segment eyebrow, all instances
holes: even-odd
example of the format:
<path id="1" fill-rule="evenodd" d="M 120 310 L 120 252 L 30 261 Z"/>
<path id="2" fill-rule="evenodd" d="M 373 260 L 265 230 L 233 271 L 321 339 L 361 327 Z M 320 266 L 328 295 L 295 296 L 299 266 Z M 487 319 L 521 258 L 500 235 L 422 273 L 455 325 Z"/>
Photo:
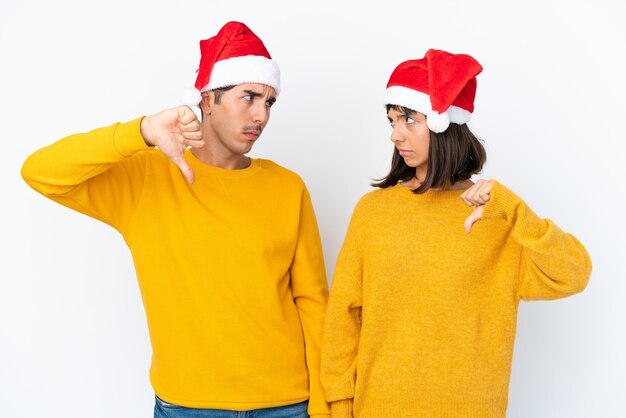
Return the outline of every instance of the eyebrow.
<path id="1" fill-rule="evenodd" d="M 244 90 L 244 94 L 245 93 L 253 97 L 262 97 L 263 95 L 263 94 L 256 91 L 250 90 Z M 276 97 L 273 96 L 268 99 L 268 101 L 272 104 L 273 104 L 277 101 Z"/>
<path id="2" fill-rule="evenodd" d="M 260 97 L 263 95 L 260 93 L 255 91 L 249 90 L 244 90 L 244 94 L 245 93 L 254 97 Z"/>
<path id="3" fill-rule="evenodd" d="M 411 116 L 403 113 L 401 113 L 397 115 L 397 118 L 408 117 L 409 117 Z M 389 115 L 388 113 L 387 115 L 387 119 L 390 121 L 392 121 L 392 119 Z"/>

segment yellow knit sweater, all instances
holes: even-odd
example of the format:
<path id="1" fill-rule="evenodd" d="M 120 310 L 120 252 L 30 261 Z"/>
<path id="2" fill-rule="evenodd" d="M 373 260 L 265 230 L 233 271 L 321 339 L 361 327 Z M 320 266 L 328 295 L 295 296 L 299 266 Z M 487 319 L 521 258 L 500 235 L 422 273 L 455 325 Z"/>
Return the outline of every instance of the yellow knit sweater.
<path id="1" fill-rule="evenodd" d="M 147 317 L 152 347 L 151 381 L 157 395 L 165 401 L 189 407 L 243 410 L 280 406 L 304 401 L 310 397 L 309 412 L 313 416 L 329 414 L 319 379 L 321 333 L 328 293 L 319 234 L 309 195 L 301 179 L 295 174 L 267 160 L 253 159 L 250 167 L 240 170 L 227 170 L 203 164 L 187 150 L 185 157 L 195 172 L 196 182 L 189 186 L 177 167 L 162 153 L 146 146 L 139 132 L 140 119 L 68 137 L 33 154 L 24 164 L 22 174 L 30 186 L 55 201 L 112 225 L 122 234 L 132 253 Z"/>
<path id="2" fill-rule="evenodd" d="M 591 262 L 583 246 L 571 235 L 563 232 L 552 222 L 538 217 L 513 192 L 496 182 L 481 220 L 474 225 L 470 235 L 463 230 L 464 219 L 473 211 L 460 200 L 461 191 L 430 191 L 421 195 L 414 195 L 409 188 L 400 185 L 367 193 L 356 206 L 336 267 L 325 323 L 322 353 L 322 380 L 328 402 L 332 402 L 332 417 L 383 418 L 500 418 L 506 415 L 509 382 L 519 301 L 563 298 L 583 290 L 591 273 Z"/>

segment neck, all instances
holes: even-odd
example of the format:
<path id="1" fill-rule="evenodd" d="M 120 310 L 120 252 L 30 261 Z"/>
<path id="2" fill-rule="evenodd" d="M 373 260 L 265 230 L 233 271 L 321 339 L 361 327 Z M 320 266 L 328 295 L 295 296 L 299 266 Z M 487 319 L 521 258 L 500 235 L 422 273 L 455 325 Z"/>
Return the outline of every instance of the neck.
<path id="1" fill-rule="evenodd" d="M 460 181 L 453 184 L 448 188 L 444 189 L 440 188 L 432 188 L 430 189 L 436 191 L 449 190 L 464 190 L 470 187 L 474 183 L 470 180 L 463 180 L 465 181 Z M 400 183 L 404 186 L 414 189 L 418 188 L 423 182 L 423 178 L 415 176 L 413 178 L 407 181 Z"/>
<path id="2" fill-rule="evenodd" d="M 250 164 L 250 158 L 243 154 L 236 153 L 226 147 L 214 131 L 207 126 L 203 126 L 203 137 L 205 141 L 204 147 L 200 148 L 192 148 L 193 155 L 200 161 L 205 164 L 225 169 L 235 170 L 247 168 Z"/>
<path id="3" fill-rule="evenodd" d="M 234 170 L 247 168 L 250 164 L 250 158 L 245 155 L 240 155 L 229 153 L 224 153 L 216 152 L 206 145 L 204 148 L 192 148 L 193 155 L 200 161 L 205 164 L 221 168 Z"/>
<path id="4" fill-rule="evenodd" d="M 424 181 L 419 179 L 415 176 L 409 180 L 405 181 L 402 182 L 402 185 L 408 187 L 412 189 L 414 189 L 418 188 L 422 183 Z"/>
<path id="5" fill-rule="evenodd" d="M 425 165 L 421 165 L 417 167 L 416 166 L 414 177 L 415 180 L 420 184 L 425 180 L 427 173 L 427 166 Z"/>

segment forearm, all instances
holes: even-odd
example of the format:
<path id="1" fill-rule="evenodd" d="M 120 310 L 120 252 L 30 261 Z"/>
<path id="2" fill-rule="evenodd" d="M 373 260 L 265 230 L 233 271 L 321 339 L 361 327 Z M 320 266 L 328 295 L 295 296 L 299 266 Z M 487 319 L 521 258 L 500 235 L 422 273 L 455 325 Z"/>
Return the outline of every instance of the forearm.
<path id="1" fill-rule="evenodd" d="M 152 123 L 152 117 L 149 116 L 141 118 L 140 124 L 139 126 L 140 134 L 143 140 L 147 146 L 156 146 L 156 141 L 154 133 L 154 129 Z"/>
<path id="2" fill-rule="evenodd" d="M 353 398 L 356 382 L 356 365 L 361 328 L 361 322 L 360 315 L 362 303 L 362 290 L 360 284 L 344 266 L 338 263 L 333 280 L 324 327 L 322 349 L 322 364 L 321 375 L 327 401 L 332 402 Z"/>
<path id="3" fill-rule="evenodd" d="M 25 181 L 36 190 L 45 195 L 62 195 L 70 191 L 76 186 L 95 176 L 109 169 L 111 165 L 124 159 L 139 151 L 149 148 L 141 136 L 139 126 L 142 119 L 137 119 L 130 122 L 97 129 L 89 132 L 69 136 L 32 154 L 25 162 L 22 168 L 22 175 Z"/>
<path id="4" fill-rule="evenodd" d="M 323 300 L 311 300 L 305 301 L 301 298 L 297 303 L 299 315 L 302 325 L 305 342 L 306 363 L 309 375 L 309 389 L 310 395 L 308 411 L 311 416 L 329 415 L 330 408 L 325 399 L 325 395 L 320 378 L 321 356 L 322 331 L 326 305 L 326 295 Z"/>
<path id="5" fill-rule="evenodd" d="M 353 399 L 344 399 L 339 401 L 333 402 L 331 404 L 331 418 L 353 418 Z"/>
<path id="6" fill-rule="evenodd" d="M 562 297 L 582 291 L 587 284 L 591 271 L 591 260 L 583 245 L 572 235 L 561 230 L 553 221 L 540 218 L 520 198 L 500 184 L 496 183 L 492 191 L 491 199 L 485 207 L 484 218 L 503 218 L 510 225 L 512 238 L 521 246 L 522 253 L 520 271 L 522 275 L 520 279 L 520 297 L 527 299 L 548 299 Z"/>
<path id="7" fill-rule="evenodd" d="M 330 408 L 326 402 L 320 379 L 321 347 L 322 331 L 325 313 L 328 300 L 328 289 L 322 248 L 316 218 L 308 192 L 305 187 L 302 191 L 299 209 L 300 213 L 298 231 L 297 244 L 290 269 L 292 292 L 299 316 L 304 335 L 305 343 L 306 362 L 309 374 L 309 387 L 310 397 L 308 410 L 310 416 L 329 416 Z"/>

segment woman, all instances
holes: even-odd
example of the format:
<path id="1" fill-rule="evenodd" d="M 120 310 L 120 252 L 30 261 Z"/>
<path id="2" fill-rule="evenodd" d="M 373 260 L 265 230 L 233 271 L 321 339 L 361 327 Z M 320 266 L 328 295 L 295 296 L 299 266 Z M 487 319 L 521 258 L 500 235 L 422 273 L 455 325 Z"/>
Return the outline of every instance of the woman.
<path id="1" fill-rule="evenodd" d="M 366 194 L 357 204 L 337 263 L 326 317 L 322 355 L 322 379 L 328 401 L 332 403 L 332 417 L 505 417 L 518 305 L 518 301 L 562 298 L 584 290 L 592 269 L 588 253 L 575 237 L 560 230 L 552 221 L 538 218 L 522 200 L 498 182 L 480 180 L 473 184 L 469 178 L 480 171 L 486 159 L 485 149 L 466 125 L 472 115 L 477 75 L 483 68 L 469 55 L 457 55 L 430 49 L 423 59 L 402 62 L 392 73 L 386 91 L 387 115 L 392 127 L 391 139 L 395 147 L 391 170 L 376 186 L 380 189 Z"/>

